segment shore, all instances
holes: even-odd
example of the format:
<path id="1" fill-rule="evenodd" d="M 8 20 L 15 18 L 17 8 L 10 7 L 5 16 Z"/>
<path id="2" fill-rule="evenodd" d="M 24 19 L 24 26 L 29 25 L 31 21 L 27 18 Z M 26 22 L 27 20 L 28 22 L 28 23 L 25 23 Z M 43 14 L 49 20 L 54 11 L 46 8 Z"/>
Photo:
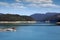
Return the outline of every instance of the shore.
<path id="1" fill-rule="evenodd" d="M 36 23 L 36 21 L 0 21 L 0 23 Z"/>
<path id="2" fill-rule="evenodd" d="M 57 25 L 60 25 L 60 22 L 56 22 Z"/>

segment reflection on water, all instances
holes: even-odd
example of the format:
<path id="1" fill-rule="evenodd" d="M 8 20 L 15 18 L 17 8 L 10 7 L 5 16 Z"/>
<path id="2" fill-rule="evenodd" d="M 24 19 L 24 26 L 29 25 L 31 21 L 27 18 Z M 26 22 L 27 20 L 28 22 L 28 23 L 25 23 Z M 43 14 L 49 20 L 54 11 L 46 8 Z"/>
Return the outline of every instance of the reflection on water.
<path id="1" fill-rule="evenodd" d="M 15 32 L 0 32 L 0 40 L 60 40 L 60 26 L 54 24 L 42 23 L 37 23 L 35 24 L 21 24 L 17 26 L 18 25 L 11 25 L 13 24 L 5 25 L 1 25 L 0 28 L 8 28 L 15 27 L 17 31 Z"/>

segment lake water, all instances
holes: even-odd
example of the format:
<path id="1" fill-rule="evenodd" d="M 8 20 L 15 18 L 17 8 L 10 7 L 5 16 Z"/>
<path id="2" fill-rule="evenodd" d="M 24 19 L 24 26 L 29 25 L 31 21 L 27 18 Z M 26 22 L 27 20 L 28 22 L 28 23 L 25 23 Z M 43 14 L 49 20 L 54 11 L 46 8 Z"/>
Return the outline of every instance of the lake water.
<path id="1" fill-rule="evenodd" d="M 0 40 L 60 40 L 60 26 L 54 24 L 42 23 L 38 23 L 34 24 L 22 24 L 21 26 L 21 24 L 17 26 L 15 25 L 8 25 L 4 26 L 6 25 L 0 26 L 0 28 L 2 28 L 15 27 L 17 31 L 15 32 L 0 32 Z"/>

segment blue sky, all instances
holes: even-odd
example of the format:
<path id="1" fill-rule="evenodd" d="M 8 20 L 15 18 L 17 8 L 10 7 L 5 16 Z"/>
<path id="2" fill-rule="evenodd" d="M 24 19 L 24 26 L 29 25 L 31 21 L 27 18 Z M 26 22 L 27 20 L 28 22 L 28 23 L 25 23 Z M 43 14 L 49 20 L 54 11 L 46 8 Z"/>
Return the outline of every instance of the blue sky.
<path id="1" fill-rule="evenodd" d="M 9 13 L 14 14 L 27 15 L 31 15 L 35 13 L 41 13 L 52 12 L 56 12 L 60 13 L 60 0 L 0 0 L 0 13 Z"/>

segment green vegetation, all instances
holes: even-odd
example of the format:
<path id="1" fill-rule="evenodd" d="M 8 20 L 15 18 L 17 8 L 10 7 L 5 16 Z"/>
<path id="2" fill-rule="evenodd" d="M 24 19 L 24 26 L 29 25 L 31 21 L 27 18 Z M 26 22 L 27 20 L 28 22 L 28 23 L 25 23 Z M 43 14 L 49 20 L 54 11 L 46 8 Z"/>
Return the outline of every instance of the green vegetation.
<path id="1" fill-rule="evenodd" d="M 28 16 L 23 16 L 15 14 L 0 14 L 0 21 L 34 21 L 34 19 L 32 17 Z"/>

